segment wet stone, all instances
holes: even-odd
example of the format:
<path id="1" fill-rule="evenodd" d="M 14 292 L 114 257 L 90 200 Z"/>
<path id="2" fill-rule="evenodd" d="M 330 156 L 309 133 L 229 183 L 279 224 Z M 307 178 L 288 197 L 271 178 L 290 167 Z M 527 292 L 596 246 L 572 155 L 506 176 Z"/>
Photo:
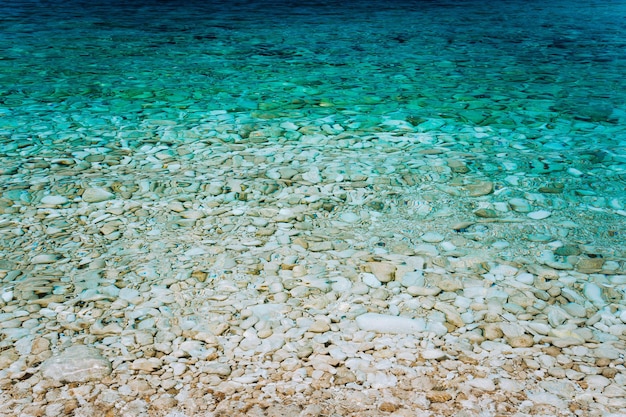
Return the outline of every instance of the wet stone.
<path id="1" fill-rule="evenodd" d="M 40 369 L 42 374 L 45 378 L 57 380 L 63 382 L 80 382 L 97 381 L 111 373 L 111 363 L 103 357 L 98 349 L 83 345 L 78 345 L 67 348 L 59 354 L 53 356 L 43 362 Z"/>
<path id="2" fill-rule="evenodd" d="M 88 188 L 84 190 L 82 196 L 83 201 L 90 203 L 96 203 L 106 201 L 114 198 L 114 195 L 110 192 L 104 189 L 100 188 Z"/>

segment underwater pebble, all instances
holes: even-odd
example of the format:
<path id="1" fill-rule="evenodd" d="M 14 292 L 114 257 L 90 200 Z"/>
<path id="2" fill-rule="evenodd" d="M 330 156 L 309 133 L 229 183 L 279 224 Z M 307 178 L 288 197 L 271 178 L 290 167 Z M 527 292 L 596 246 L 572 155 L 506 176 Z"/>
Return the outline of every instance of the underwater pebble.
<path id="1" fill-rule="evenodd" d="M 544 210 L 538 210 L 540 211 L 536 211 L 528 213 L 527 216 L 532 219 L 537 220 L 541 220 L 546 218 L 549 217 L 552 213 L 548 211 Z"/>
<path id="2" fill-rule="evenodd" d="M 79 382 L 98 381 L 111 373 L 111 363 L 103 357 L 98 349 L 83 345 L 78 345 L 69 347 L 59 354 L 47 359 L 42 363 L 41 368 L 42 375 L 47 378 L 63 382 Z"/>
<path id="3" fill-rule="evenodd" d="M 66 197 L 49 195 L 42 198 L 41 201 L 42 204 L 51 205 L 62 205 L 68 202 L 69 201 Z"/>
<path id="4" fill-rule="evenodd" d="M 438 243 L 444 240 L 444 236 L 439 233 L 433 232 L 424 233 L 421 237 L 422 240 L 428 243 Z"/>
<path id="5" fill-rule="evenodd" d="M 397 316 L 393 316 L 374 313 L 367 313 L 356 317 L 356 323 L 360 329 L 379 333 L 402 334 L 413 334 L 421 332 L 425 330 L 426 326 L 423 320 L 413 319 Z"/>
<path id="6" fill-rule="evenodd" d="M 387 262 L 369 262 L 368 265 L 372 273 L 376 278 L 376 279 L 382 283 L 386 283 L 394 280 L 395 276 L 396 267 L 392 264 Z"/>
<path id="7" fill-rule="evenodd" d="M 101 188 L 88 188 L 84 190 L 82 196 L 83 201 L 90 203 L 97 203 L 115 198 L 113 194 Z"/>
<path id="8" fill-rule="evenodd" d="M 35 256 L 31 259 L 31 263 L 34 264 L 50 264 L 55 262 L 59 259 L 59 255 L 49 254 L 41 254 Z"/>
<path id="9" fill-rule="evenodd" d="M 514 211 L 524 213 L 529 213 L 532 209 L 530 204 L 527 200 L 519 198 L 513 198 L 508 201 L 509 204 Z"/>

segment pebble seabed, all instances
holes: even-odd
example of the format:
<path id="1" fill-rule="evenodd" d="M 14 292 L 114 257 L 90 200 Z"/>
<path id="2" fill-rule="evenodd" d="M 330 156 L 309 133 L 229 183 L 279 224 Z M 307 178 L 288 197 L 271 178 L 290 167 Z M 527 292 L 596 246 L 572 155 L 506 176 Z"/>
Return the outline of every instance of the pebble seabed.
<path id="1" fill-rule="evenodd" d="M 625 203 L 626 147 L 624 110 L 586 107 L 575 115 L 548 110 L 541 99 L 515 114 L 478 95 L 436 105 L 463 118 L 424 117 L 436 94 L 402 108 L 380 109 L 403 98 L 368 95 L 357 105 L 325 93 L 279 83 L 272 85 L 282 103 L 264 99 L 226 109 L 205 110 L 201 93 L 163 91 L 161 97 L 124 89 L 132 99 L 85 100 L 62 96 L 54 99 L 63 111 L 16 91 L 2 96 L 13 108 L 0 113 L 2 155 L 0 159 L 0 410 L 2 416 L 462 416 L 626 416 L 626 300 Z M 124 118 L 114 115 L 126 105 L 131 108 Z M 270 52 L 249 58 L 272 59 Z"/>

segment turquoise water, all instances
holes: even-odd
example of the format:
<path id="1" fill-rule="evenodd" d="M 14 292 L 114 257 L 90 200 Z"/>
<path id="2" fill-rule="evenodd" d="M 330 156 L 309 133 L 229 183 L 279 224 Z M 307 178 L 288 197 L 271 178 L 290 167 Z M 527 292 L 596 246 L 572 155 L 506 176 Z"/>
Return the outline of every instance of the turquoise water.
<path id="1" fill-rule="evenodd" d="M 172 147 L 203 135 L 214 136 L 206 125 L 233 117 L 238 119 L 222 129 L 221 141 L 250 144 L 249 132 L 262 130 L 278 142 L 297 140 L 298 135 L 278 127 L 285 120 L 300 125 L 328 124 L 330 135 L 347 134 L 354 143 L 376 134 L 383 146 L 393 146 L 392 137 L 410 137 L 411 141 L 441 146 L 471 165 L 467 175 L 503 181 L 509 174 L 519 177 L 510 181 L 527 191 L 556 182 L 573 201 L 611 210 L 623 210 L 626 161 L 626 118 L 624 2 L 551 3 L 504 1 L 495 6 L 485 2 L 358 2 L 349 6 L 338 2 L 311 2 L 304 6 L 281 2 L 189 2 L 183 7 L 173 2 L 48 2 L 27 1 L 3 7 L 0 57 L 0 130 L 3 187 L 28 185 L 25 174 L 49 177 L 56 168 L 63 174 L 45 187 L 49 191 L 60 183 L 76 183 L 80 178 L 49 161 L 67 157 L 77 164 L 76 151 L 128 155 L 146 143 L 157 143 Z M 407 170 L 407 160 L 391 161 L 395 171 Z M 144 169 L 131 173 L 136 177 L 155 177 Z M 357 147 L 357 156 L 376 159 L 374 155 Z M 577 170 L 574 175 L 563 174 L 569 167 Z M 157 163 L 153 172 L 164 172 Z"/>
<path id="2" fill-rule="evenodd" d="M 335 116 L 343 120 L 366 114 L 374 121 L 387 116 L 417 123 L 423 118 L 440 118 L 452 123 L 509 128 L 522 127 L 538 134 L 550 131 L 550 124 L 586 122 L 615 126 L 623 116 L 624 30 L 624 4 L 620 2 L 550 3 L 504 1 L 495 6 L 481 2 L 359 2 L 348 7 L 338 2 L 317 2 L 305 7 L 277 2 L 189 3 L 183 7 L 170 2 L 87 3 L 71 2 L 23 2 L 3 8 L 1 77 L 4 121 L 8 128 L 27 128 L 35 110 L 40 122 L 84 113 L 102 119 L 118 116 L 130 122 L 153 117 L 177 118 L 182 110 L 191 124 L 211 110 L 250 113 L 271 112 L 274 116 L 291 118 Z"/>

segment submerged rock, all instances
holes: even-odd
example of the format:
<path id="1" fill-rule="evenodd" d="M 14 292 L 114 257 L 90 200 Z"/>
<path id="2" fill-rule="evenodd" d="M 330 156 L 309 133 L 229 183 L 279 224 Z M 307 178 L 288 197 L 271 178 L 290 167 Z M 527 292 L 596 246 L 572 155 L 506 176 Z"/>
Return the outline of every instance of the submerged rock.
<path id="1" fill-rule="evenodd" d="M 426 325 L 424 320 L 418 319 L 413 319 L 405 317 L 388 315 L 373 313 L 366 313 L 356 317 L 356 322 L 359 328 L 363 330 L 372 331 L 378 333 L 405 334 L 411 334 L 421 332 L 426 330 Z"/>
<path id="2" fill-rule="evenodd" d="M 45 378 L 52 379 L 62 382 L 80 382 L 97 381 L 110 374 L 112 369 L 111 364 L 108 359 L 104 358 L 96 348 L 83 345 L 76 345 L 68 348 L 60 354 L 53 356 L 42 363 L 40 370 Z"/>

